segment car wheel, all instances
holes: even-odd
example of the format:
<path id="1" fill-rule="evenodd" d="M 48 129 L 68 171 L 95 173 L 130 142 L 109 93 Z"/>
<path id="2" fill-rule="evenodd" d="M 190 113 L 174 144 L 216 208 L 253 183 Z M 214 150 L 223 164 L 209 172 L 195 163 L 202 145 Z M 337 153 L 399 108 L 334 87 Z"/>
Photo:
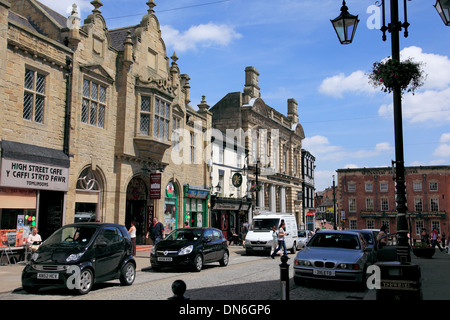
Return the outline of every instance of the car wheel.
<path id="1" fill-rule="evenodd" d="M 134 265 L 132 262 L 128 262 L 122 269 L 121 272 L 120 281 L 121 285 L 127 286 L 132 285 L 135 279 L 136 274 L 136 270 Z"/>
<path id="2" fill-rule="evenodd" d="M 89 293 L 93 286 L 94 282 L 94 277 L 93 272 L 89 269 L 85 269 L 81 271 L 80 275 L 80 279 L 79 283 L 80 287 L 78 289 L 78 293 L 81 294 L 85 294 Z"/>
<path id="3" fill-rule="evenodd" d="M 199 254 L 195 257 L 194 262 L 194 271 L 199 272 L 202 270 L 203 266 L 203 259 L 202 255 Z"/>
<path id="4" fill-rule="evenodd" d="M 221 260 L 219 262 L 221 267 L 222 266 L 227 266 L 229 262 L 229 254 L 226 250 L 223 254 L 223 256 Z"/>

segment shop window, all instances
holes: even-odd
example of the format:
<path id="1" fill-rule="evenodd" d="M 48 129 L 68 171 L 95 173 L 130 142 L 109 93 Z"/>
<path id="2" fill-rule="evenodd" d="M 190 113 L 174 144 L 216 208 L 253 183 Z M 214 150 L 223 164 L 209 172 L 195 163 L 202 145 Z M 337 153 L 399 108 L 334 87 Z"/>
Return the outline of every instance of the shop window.
<path id="1" fill-rule="evenodd" d="M 100 206 L 100 196 L 101 186 L 100 179 L 97 174 L 93 171 L 90 166 L 82 171 L 77 181 L 76 188 L 76 196 L 75 209 L 74 222 L 87 222 L 99 220 L 97 211 L 99 210 Z"/>

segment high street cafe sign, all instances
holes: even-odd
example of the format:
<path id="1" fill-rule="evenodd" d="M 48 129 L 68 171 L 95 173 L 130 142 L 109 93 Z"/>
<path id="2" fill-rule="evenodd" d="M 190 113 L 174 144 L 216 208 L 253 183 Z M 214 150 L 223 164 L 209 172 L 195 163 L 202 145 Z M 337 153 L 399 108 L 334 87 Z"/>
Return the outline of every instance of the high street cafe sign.
<path id="1" fill-rule="evenodd" d="M 36 189 L 60 191 L 68 191 L 69 168 L 27 162 L 7 159 L 3 158 L 1 163 L 0 186 L 7 187 L 13 187 L 31 189 Z"/>

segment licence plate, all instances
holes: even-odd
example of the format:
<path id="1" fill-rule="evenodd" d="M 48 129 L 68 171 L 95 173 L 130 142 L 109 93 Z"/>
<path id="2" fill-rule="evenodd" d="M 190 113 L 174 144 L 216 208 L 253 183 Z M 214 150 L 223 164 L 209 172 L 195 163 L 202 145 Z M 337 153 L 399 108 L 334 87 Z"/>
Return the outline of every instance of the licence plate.
<path id="1" fill-rule="evenodd" d="M 38 273 L 37 276 L 38 279 L 46 279 L 55 280 L 59 279 L 59 274 L 57 273 Z"/>
<path id="2" fill-rule="evenodd" d="M 170 262 L 172 261 L 172 257 L 158 257 L 157 260 L 159 261 L 166 262 Z"/>
<path id="3" fill-rule="evenodd" d="M 335 276 L 335 271 L 333 270 L 315 270 L 317 269 L 313 270 L 313 274 L 315 275 L 324 276 Z"/>
<path id="4" fill-rule="evenodd" d="M 254 247 L 254 250 L 264 250 L 264 247 Z"/>

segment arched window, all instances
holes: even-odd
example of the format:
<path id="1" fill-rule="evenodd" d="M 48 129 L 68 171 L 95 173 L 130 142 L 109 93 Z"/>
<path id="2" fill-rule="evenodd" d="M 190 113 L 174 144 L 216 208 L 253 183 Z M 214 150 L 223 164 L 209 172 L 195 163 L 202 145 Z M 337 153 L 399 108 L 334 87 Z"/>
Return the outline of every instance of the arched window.
<path id="1" fill-rule="evenodd" d="M 96 221 L 100 221 L 101 198 L 100 195 L 102 188 L 101 180 L 98 174 L 92 170 L 92 167 L 87 167 L 82 171 L 77 180 L 76 187 L 76 194 L 75 213 L 74 220 L 75 222 Z"/>

